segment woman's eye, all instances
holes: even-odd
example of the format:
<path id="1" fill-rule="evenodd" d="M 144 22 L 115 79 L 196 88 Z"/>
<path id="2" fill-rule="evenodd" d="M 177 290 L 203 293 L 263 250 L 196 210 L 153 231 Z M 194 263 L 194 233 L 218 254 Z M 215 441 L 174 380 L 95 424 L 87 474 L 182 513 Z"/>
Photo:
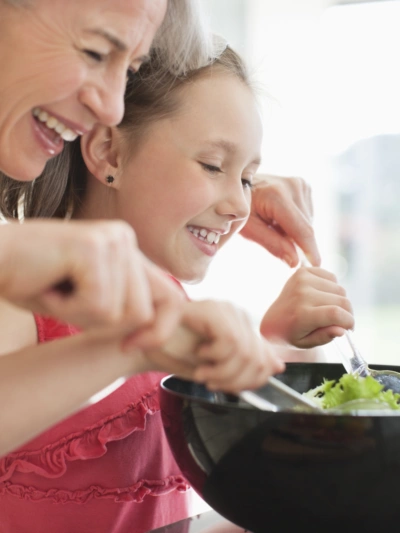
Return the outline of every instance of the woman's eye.
<path id="1" fill-rule="evenodd" d="M 86 49 L 82 51 L 89 57 L 99 63 L 103 61 L 104 59 L 104 55 L 98 52 L 92 50 Z"/>
<path id="2" fill-rule="evenodd" d="M 211 173 L 219 173 L 223 171 L 218 167 L 213 165 L 212 165 L 204 163 L 200 163 L 203 168 L 207 171 Z"/>
<path id="3" fill-rule="evenodd" d="M 132 82 L 137 72 L 132 68 L 130 68 L 127 70 L 127 74 L 126 77 L 127 83 Z"/>

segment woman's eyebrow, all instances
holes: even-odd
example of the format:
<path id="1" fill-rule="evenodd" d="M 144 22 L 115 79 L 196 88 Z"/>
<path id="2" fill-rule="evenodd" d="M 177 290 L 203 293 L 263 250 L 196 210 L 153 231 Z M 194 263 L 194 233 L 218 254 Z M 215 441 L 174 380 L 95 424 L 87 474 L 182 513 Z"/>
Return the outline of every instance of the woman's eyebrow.
<path id="1" fill-rule="evenodd" d="M 95 29 L 91 29 L 85 30 L 85 33 L 89 33 L 91 34 L 100 36 L 104 38 L 109 41 L 112 45 L 120 51 L 125 52 L 128 48 L 126 44 L 114 35 L 106 30 L 105 30 L 101 28 L 93 28 Z"/>
<path id="2" fill-rule="evenodd" d="M 123 52 L 127 51 L 128 49 L 127 45 L 113 34 L 101 28 L 96 28 L 85 30 L 85 32 L 91 34 L 100 36 L 109 41 L 118 51 Z M 145 62 L 149 61 L 150 57 L 149 55 L 145 55 L 135 58 L 135 62 L 145 63 Z"/>

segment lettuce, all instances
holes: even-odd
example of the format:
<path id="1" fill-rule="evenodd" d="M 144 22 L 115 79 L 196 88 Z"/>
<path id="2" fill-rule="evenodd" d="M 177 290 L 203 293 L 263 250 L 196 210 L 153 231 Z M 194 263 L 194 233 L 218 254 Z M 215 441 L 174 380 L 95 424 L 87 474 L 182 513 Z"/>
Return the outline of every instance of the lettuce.
<path id="1" fill-rule="evenodd" d="M 377 404 L 382 403 L 382 408 L 389 409 L 400 410 L 400 394 L 395 393 L 391 390 L 383 390 L 383 386 L 371 376 L 363 377 L 352 374 L 345 374 L 338 380 L 324 380 L 321 385 L 304 393 L 304 395 L 310 398 L 323 409 L 332 409 L 339 408 L 344 404 L 356 400 L 370 400 Z"/>

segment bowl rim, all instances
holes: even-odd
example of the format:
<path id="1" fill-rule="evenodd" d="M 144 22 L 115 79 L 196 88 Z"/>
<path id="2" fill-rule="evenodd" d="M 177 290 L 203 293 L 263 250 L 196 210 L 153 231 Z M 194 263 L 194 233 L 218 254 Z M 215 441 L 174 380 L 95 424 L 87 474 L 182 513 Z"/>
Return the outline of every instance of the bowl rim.
<path id="1" fill-rule="evenodd" d="M 295 409 L 291 408 L 282 408 L 277 411 L 267 411 L 260 410 L 260 412 L 271 415 L 286 414 L 292 415 L 295 414 L 300 414 L 303 416 L 321 416 L 325 417 L 330 416 L 342 418 L 377 418 L 400 417 L 400 410 L 385 409 L 361 410 L 350 411 L 344 412 L 339 409 L 332 409 L 319 412 Z M 160 388 L 167 393 L 177 397 L 213 406 L 217 406 L 223 408 L 228 408 L 243 411 L 257 411 L 257 409 L 249 405 L 242 403 L 237 403 L 226 401 L 212 401 L 206 398 L 197 397 L 186 393 L 173 390 L 165 385 L 166 382 L 172 379 L 205 387 L 204 385 L 187 379 L 181 378 L 174 374 L 169 374 L 161 379 L 160 384 Z"/>

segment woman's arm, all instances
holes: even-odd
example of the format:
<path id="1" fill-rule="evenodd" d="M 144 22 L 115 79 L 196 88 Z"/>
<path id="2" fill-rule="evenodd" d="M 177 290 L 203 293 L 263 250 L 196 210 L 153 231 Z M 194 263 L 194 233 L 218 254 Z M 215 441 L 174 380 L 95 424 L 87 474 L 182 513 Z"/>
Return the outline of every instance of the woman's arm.
<path id="1" fill-rule="evenodd" d="M 10 223 L 0 225 L 0 297 L 18 306 L 40 314 L 49 315 L 84 329 L 93 327 L 114 325 L 118 326 L 129 325 L 132 330 L 148 326 L 151 333 L 152 341 L 161 343 L 172 333 L 180 318 L 181 309 L 184 299 L 180 290 L 166 277 L 164 272 L 150 264 L 137 247 L 136 237 L 130 225 L 120 221 L 62 221 L 41 219 L 27 221 L 22 224 Z"/>
<path id="2" fill-rule="evenodd" d="M 150 365 L 139 350 L 124 353 L 120 348 L 121 340 L 116 336 L 92 331 L 71 337 L 30 347 L 0 357 L 0 455 L 4 455 L 87 404 L 91 397 L 119 378 L 150 369 Z"/>
<path id="3" fill-rule="evenodd" d="M 284 370 L 284 364 L 268 344 L 254 329 L 245 313 L 224 302 L 203 301 L 199 302 L 187 302 L 184 307 L 182 324 L 194 333 L 188 336 L 187 329 L 177 328 L 174 334 L 162 348 L 142 351 L 137 348 L 127 350 L 122 341 L 126 338 L 127 332 L 126 328 L 103 328 L 82 333 L 78 335 L 25 348 L 0 357 L 0 456 L 9 452 L 87 404 L 91 397 L 120 378 L 151 370 L 159 370 L 204 383 L 211 388 L 232 392 L 258 387 L 266 383 L 270 375 Z"/>

